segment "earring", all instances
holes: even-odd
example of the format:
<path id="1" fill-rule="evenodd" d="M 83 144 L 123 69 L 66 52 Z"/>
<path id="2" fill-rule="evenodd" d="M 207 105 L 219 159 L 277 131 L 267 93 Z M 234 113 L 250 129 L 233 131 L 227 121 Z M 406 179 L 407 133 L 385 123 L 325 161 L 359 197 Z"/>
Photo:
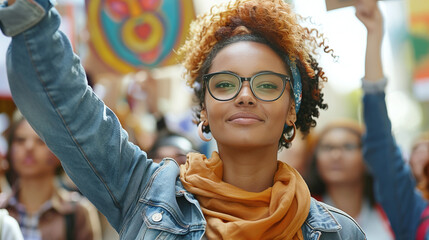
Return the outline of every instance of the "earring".
<path id="1" fill-rule="evenodd" d="M 198 126 L 198 134 L 201 139 L 206 142 L 208 142 L 213 138 L 209 137 L 211 138 L 206 138 L 203 133 L 203 123 L 206 121 L 203 121 L 199 123 Z"/>
<path id="2" fill-rule="evenodd" d="M 285 135 L 287 134 L 283 134 L 282 137 L 283 138 L 285 142 L 289 143 L 292 142 L 295 137 L 296 133 L 296 126 L 294 122 L 292 122 L 293 132 L 292 136 L 288 138 Z"/>

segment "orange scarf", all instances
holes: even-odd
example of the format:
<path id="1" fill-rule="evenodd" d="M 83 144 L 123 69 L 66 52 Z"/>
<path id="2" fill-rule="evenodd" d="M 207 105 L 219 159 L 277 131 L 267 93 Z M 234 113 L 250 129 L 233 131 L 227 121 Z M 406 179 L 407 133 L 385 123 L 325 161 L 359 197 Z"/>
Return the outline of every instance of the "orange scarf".
<path id="1" fill-rule="evenodd" d="M 222 181 L 223 169 L 223 164 L 217 152 L 213 152 L 212 157 L 208 160 L 204 155 L 196 153 L 189 153 L 187 162 L 180 169 L 180 178 L 185 188 L 197 197 L 207 222 L 206 236 L 210 239 L 262 239 L 303 240 L 301 227 L 307 217 L 310 207 L 310 194 L 305 182 L 295 169 L 282 162 L 278 161 L 278 169 L 274 177 L 274 182 L 273 186 L 259 193 L 248 192 Z"/>

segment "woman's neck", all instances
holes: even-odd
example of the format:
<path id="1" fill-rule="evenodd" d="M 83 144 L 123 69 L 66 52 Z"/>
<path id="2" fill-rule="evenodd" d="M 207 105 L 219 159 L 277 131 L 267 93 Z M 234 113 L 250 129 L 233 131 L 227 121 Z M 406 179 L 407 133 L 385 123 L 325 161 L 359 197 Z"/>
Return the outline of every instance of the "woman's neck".
<path id="1" fill-rule="evenodd" d="M 342 210 L 347 213 L 352 217 L 356 219 L 359 217 L 361 211 L 363 199 L 364 198 L 363 193 L 363 183 L 357 183 L 355 184 L 344 184 L 328 187 L 327 188 L 327 193 L 333 202 L 334 206 Z"/>
<path id="2" fill-rule="evenodd" d="M 23 178 L 19 180 L 19 192 L 18 201 L 25 206 L 26 210 L 28 214 L 32 214 L 38 211 L 43 204 L 52 198 L 54 191 L 55 187 L 53 178 L 45 177 L 47 178 L 35 178 L 27 179 Z"/>
<path id="3" fill-rule="evenodd" d="M 241 150 L 218 147 L 220 157 L 223 163 L 223 181 L 250 192 L 260 192 L 265 190 L 273 185 L 274 176 L 277 170 L 277 148 L 270 147 Z"/>

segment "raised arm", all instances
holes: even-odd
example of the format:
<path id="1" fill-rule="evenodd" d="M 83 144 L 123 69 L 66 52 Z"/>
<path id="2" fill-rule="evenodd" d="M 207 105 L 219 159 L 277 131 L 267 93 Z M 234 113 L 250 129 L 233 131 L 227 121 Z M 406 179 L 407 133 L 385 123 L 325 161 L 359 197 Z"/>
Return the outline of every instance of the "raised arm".
<path id="1" fill-rule="evenodd" d="M 364 113 L 364 119 L 366 127 L 366 133 L 363 139 L 363 147 L 364 159 L 372 172 L 375 180 L 376 197 L 381 204 L 388 217 L 397 239 L 414 239 L 415 234 L 421 214 L 426 205 L 426 203 L 415 189 L 415 183 L 410 170 L 406 164 L 392 134 L 391 123 L 389 119 L 385 101 L 385 87 L 387 83 L 383 73 L 381 54 L 381 47 L 383 35 L 383 23 L 382 16 L 375 0 L 359 0 L 356 9 L 356 15 L 366 27 L 368 32 L 365 62 L 365 76 L 363 80 L 363 89 L 365 94 L 363 99 Z"/>
<path id="2" fill-rule="evenodd" d="M 358 0 L 356 7 L 356 15 L 359 20 L 364 24 L 367 30 L 367 41 L 365 61 L 365 80 L 373 82 L 379 80 L 384 77 L 383 73 L 381 57 L 381 47 L 383 36 L 383 18 L 377 4 L 377 0 Z"/>
<path id="3" fill-rule="evenodd" d="M 107 217 L 112 225 L 118 230 L 123 219 L 134 210 L 129 208 L 135 205 L 135 201 L 148 182 L 157 165 L 146 159 L 146 154 L 128 140 L 127 133 L 122 129 L 116 116 L 93 92 L 87 83 L 84 71 L 79 59 L 73 52 L 70 44 L 65 35 L 58 30 L 60 23 L 60 16 L 48 0 L 17 0 L 14 4 L 0 8 L 0 25 L 5 34 L 13 37 L 7 53 L 7 65 L 9 82 L 14 101 L 28 121 L 50 148 L 58 157 L 67 173 L 85 196 Z"/>

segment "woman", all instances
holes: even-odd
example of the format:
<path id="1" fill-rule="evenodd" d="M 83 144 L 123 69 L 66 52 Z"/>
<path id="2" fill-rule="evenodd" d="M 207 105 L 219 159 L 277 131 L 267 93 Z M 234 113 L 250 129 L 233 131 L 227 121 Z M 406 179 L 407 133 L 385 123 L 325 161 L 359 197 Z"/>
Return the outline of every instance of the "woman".
<path id="1" fill-rule="evenodd" d="M 187 153 L 192 152 L 196 152 L 194 145 L 187 137 L 181 134 L 167 131 L 162 134 L 158 134 L 157 139 L 154 145 L 148 153 L 148 157 L 151 158 L 155 162 L 159 163 L 163 159 L 167 157 L 172 158 L 180 165 L 186 163 L 187 157 Z"/>
<path id="2" fill-rule="evenodd" d="M 423 197 L 427 200 L 429 200 L 429 132 L 424 132 L 417 137 L 414 141 L 410 158 L 409 164 L 412 172 L 417 181 L 417 187 L 422 193 Z"/>
<path id="3" fill-rule="evenodd" d="M 332 122 L 325 126 L 317 136 L 315 150 L 308 181 L 310 191 L 315 198 L 340 209 L 344 211 L 354 218 L 361 226 L 369 240 L 375 239 L 379 240 L 386 239 L 395 239 L 389 223 L 382 209 L 376 202 L 373 190 L 373 181 L 372 177 L 366 168 L 361 151 L 362 145 L 361 141 L 363 130 L 359 124 L 350 120 L 337 121 Z"/>
<path id="4" fill-rule="evenodd" d="M 297 132 L 292 145 L 288 148 L 284 148 L 279 151 L 278 156 L 278 160 L 286 163 L 297 170 L 304 179 L 308 176 L 310 168 L 311 162 L 311 151 L 308 150 L 313 148 L 312 147 L 314 143 L 314 138 L 313 134 L 309 133 L 308 135 L 304 136 L 301 132 Z"/>
<path id="5" fill-rule="evenodd" d="M 383 19 L 376 2 L 371 0 L 358 0 L 358 7 L 357 16 L 362 22 L 368 30 L 365 64 L 365 77 L 362 79 L 364 95 L 363 100 L 363 110 L 366 129 L 363 139 L 363 153 L 365 162 L 373 174 L 377 191 L 377 199 L 385 211 L 395 235 L 396 239 L 429 239 L 429 227 L 428 223 L 429 210 L 427 201 L 416 188 L 416 183 L 413 177 L 411 169 L 406 163 L 403 158 L 400 149 L 397 145 L 392 133 L 391 123 L 388 116 L 385 99 L 385 88 L 388 80 L 384 77 L 381 58 L 381 46 L 383 35 Z"/>
<path id="6" fill-rule="evenodd" d="M 419 184 L 426 179 L 426 177 L 424 171 L 425 166 L 429 163 L 429 132 L 425 132 L 421 134 L 414 140 L 414 141 L 409 161 L 410 166 L 413 174 Z"/>
<path id="7" fill-rule="evenodd" d="M 0 207 L 7 209 L 11 216 L 15 218 L 18 222 L 23 235 L 25 239 L 101 239 L 99 220 L 94 207 L 86 200 L 79 196 L 70 193 L 56 186 L 55 181 L 57 175 L 62 171 L 60 162 L 53 154 L 42 140 L 38 136 L 25 119 L 17 112 L 8 133 L 8 140 L 9 148 L 7 156 L 11 167 L 11 180 L 13 188 L 13 192 L 2 194 L 0 201 Z"/>
<path id="8" fill-rule="evenodd" d="M 48 1 L 41 0 L 37 2 L 18 0 L 15 7 L 1 9 L 0 15 L 5 34 L 14 35 L 10 51 L 9 74 L 11 90 L 18 106 L 45 141 L 61 160 L 64 167 L 84 195 L 88 197 L 107 218 L 123 239 L 203 239 L 365 239 L 364 233 L 350 217 L 342 212 L 311 199 L 307 186 L 295 169 L 277 161 L 277 150 L 292 140 L 295 127 L 306 133 L 315 123 L 319 108 L 326 108 L 319 88 L 319 79 L 324 79 L 323 72 L 310 54 L 318 43 L 308 30 L 299 25 L 289 6 L 282 1 L 239 1 L 226 5 L 198 18 L 193 26 L 189 40 L 180 51 L 189 74 L 188 83 L 195 87 L 199 102 L 198 120 L 201 134 L 210 131 L 217 143 L 219 151 L 208 158 L 200 154 L 189 153 L 187 163 L 179 169 L 177 163 L 168 158 L 156 165 L 137 147 L 129 142 L 116 117 L 87 87 L 83 70 L 64 36 L 57 32 L 58 16 Z M 28 9 L 24 18 L 36 20 L 18 24 L 11 23 L 19 9 Z M 38 52 L 37 57 L 25 50 L 26 38 L 35 44 L 28 47 Z M 21 33 L 28 26 L 36 23 L 38 18 L 43 18 L 35 26 Z"/>
<path id="9" fill-rule="evenodd" d="M 429 162 L 427 162 L 424 166 L 422 170 L 423 176 L 422 176 L 423 178 L 419 184 L 418 183 L 417 187 L 421 192 L 423 197 L 427 200 L 429 200 Z"/>

